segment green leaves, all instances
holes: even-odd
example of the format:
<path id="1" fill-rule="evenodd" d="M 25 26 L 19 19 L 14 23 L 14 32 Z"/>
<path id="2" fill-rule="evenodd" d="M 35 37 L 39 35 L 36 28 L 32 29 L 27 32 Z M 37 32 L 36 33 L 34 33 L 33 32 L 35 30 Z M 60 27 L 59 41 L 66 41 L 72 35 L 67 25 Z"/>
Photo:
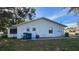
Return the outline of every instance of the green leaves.
<path id="1" fill-rule="evenodd" d="M 27 7 L 0 7 L 0 28 L 1 30 L 4 26 L 5 30 L 7 26 L 8 27 L 12 25 L 18 24 L 24 22 L 24 19 L 28 16 L 29 19 L 32 19 L 35 14 L 35 8 L 29 7 L 25 8 Z"/>

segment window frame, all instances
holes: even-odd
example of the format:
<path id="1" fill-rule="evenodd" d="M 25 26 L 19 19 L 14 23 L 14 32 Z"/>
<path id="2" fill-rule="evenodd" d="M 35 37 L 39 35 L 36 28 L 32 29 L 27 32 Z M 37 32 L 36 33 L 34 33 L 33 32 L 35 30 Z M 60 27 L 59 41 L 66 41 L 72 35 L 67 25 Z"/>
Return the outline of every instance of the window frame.
<path id="1" fill-rule="evenodd" d="M 49 34 L 52 34 L 53 33 L 53 29 L 51 29 L 53 28 L 49 29 Z"/>
<path id="2" fill-rule="evenodd" d="M 10 34 L 17 34 L 17 28 L 10 28 Z"/>

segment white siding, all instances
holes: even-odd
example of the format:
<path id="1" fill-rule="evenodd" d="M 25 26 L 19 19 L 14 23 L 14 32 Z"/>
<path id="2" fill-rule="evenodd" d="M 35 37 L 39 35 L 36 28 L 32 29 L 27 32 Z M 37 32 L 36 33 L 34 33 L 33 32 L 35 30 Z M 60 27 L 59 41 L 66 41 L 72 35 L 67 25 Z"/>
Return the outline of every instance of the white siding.
<path id="1" fill-rule="evenodd" d="M 35 37 L 36 34 L 39 34 L 41 38 L 42 37 L 55 37 L 64 35 L 64 27 L 60 25 L 54 23 L 44 20 L 40 20 L 36 21 L 25 24 L 22 25 L 17 27 L 17 38 L 22 38 L 23 37 L 23 33 L 27 32 L 27 30 L 25 29 L 29 28 L 30 29 L 29 33 L 32 33 L 32 37 Z M 49 34 L 49 29 L 52 28 L 53 28 L 53 33 L 51 34 Z M 35 29 L 36 27 L 36 31 L 32 31 L 33 26 Z"/>
<path id="2" fill-rule="evenodd" d="M 17 34 L 10 34 L 10 28 L 8 28 L 8 34 L 7 34 L 9 38 L 12 37 L 17 37 Z"/>

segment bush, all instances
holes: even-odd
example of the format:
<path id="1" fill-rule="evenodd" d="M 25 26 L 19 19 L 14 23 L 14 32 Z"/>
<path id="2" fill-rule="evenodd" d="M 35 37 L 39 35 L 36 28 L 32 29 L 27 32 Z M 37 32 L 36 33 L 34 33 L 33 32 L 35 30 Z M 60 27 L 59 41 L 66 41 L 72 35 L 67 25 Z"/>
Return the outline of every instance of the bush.
<path id="1" fill-rule="evenodd" d="M 10 39 L 17 39 L 17 37 L 10 37 Z"/>
<path id="2" fill-rule="evenodd" d="M 75 33 L 75 35 L 79 35 L 79 33 Z"/>
<path id="3" fill-rule="evenodd" d="M 3 38 L 8 38 L 7 34 L 3 34 L 2 37 Z"/>
<path id="4" fill-rule="evenodd" d="M 69 33 L 65 33 L 65 37 L 69 37 Z"/>

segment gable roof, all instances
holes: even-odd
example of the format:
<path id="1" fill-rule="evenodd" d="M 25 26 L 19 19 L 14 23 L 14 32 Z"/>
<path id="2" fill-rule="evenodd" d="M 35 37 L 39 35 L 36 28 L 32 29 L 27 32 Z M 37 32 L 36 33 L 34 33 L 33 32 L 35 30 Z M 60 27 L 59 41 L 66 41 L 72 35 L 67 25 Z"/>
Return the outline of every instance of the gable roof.
<path id="1" fill-rule="evenodd" d="M 44 17 L 40 17 L 42 18 L 39 18 L 36 20 L 40 19 L 44 19 L 51 22 L 55 23 L 62 26 L 67 27 L 67 26 L 54 21 Z"/>
<path id="2" fill-rule="evenodd" d="M 67 26 L 54 21 L 44 17 L 40 17 L 42 18 L 37 18 L 37 19 L 26 22 L 21 23 L 16 25 L 12 25 L 12 27 L 19 26 L 23 24 L 30 23 L 35 21 L 42 20 L 42 19 L 45 20 L 49 21 L 53 23 L 55 23 L 64 27 L 68 27 Z"/>

